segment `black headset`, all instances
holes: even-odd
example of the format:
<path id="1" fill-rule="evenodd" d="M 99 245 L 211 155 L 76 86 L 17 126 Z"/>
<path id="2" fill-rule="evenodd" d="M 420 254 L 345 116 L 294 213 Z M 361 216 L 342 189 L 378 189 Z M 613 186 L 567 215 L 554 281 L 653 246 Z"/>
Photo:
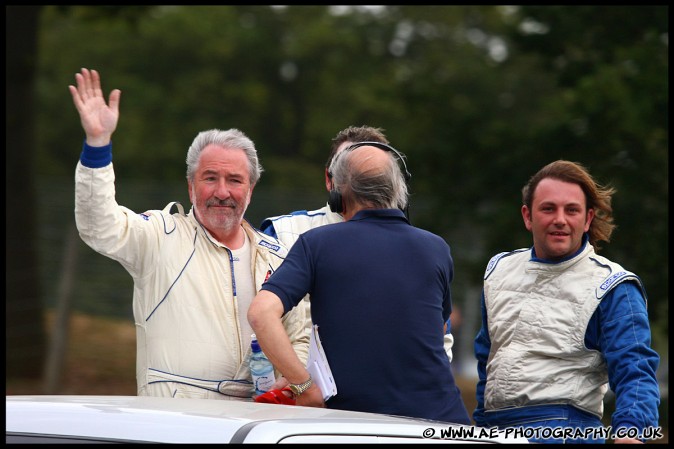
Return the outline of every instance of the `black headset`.
<path id="1" fill-rule="evenodd" d="M 403 169 L 403 175 L 409 190 L 409 182 L 412 176 L 407 167 L 405 160 L 405 155 L 394 148 L 384 143 L 371 141 L 364 141 L 353 144 L 341 151 L 350 151 L 363 146 L 373 146 L 383 150 L 393 153 Z M 343 200 L 342 195 L 337 188 L 334 182 L 332 182 L 331 191 L 330 189 L 328 203 L 331 210 L 336 213 L 340 213 L 343 212 Z M 409 221 L 409 196 L 408 201 L 403 211 Z M 332 173 L 328 170 L 328 176 L 332 181 Z"/>

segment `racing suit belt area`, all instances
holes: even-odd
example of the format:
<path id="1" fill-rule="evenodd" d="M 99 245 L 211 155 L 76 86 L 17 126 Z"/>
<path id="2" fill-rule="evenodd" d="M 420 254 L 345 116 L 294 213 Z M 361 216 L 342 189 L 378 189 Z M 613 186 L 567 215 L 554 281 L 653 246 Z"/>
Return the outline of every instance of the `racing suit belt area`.
<path id="1" fill-rule="evenodd" d="M 618 265 L 596 254 L 589 243 L 575 258 L 556 264 L 549 264 L 530 260 L 530 251 L 514 252 L 498 260 L 496 267 L 486 275 L 484 292 L 491 346 L 487 367 L 487 381 L 484 395 L 486 412 L 527 405 L 567 403 L 601 418 L 603 411 L 603 399 L 608 387 L 607 367 L 599 351 L 587 349 L 583 342 L 588 323 L 606 292 L 616 285 L 605 282 L 614 273 L 627 273 Z M 637 278 L 624 275 L 621 280 Z"/>
<path id="2" fill-rule="evenodd" d="M 163 210 L 154 210 L 139 214 L 117 204 L 114 198 L 114 174 L 111 163 L 107 167 L 92 169 L 78 164 L 76 171 L 76 221 L 81 238 L 95 250 L 121 263 L 134 280 L 133 310 L 137 333 L 137 382 L 139 395 L 208 398 L 218 399 L 241 398 L 249 400 L 253 391 L 247 360 L 250 351 L 249 336 L 240 333 L 231 251 L 215 240 L 197 221 L 191 211 L 186 216 L 179 207 L 178 213 L 171 213 L 173 202 Z M 243 227 L 251 242 L 252 254 L 252 271 L 257 292 L 268 275 L 278 267 L 287 253 L 286 248 L 273 238 L 263 235 L 245 221 Z M 296 308 L 284 317 L 283 322 L 298 355 L 305 363 L 308 351 L 308 339 L 304 334 L 305 314 L 303 308 Z"/>

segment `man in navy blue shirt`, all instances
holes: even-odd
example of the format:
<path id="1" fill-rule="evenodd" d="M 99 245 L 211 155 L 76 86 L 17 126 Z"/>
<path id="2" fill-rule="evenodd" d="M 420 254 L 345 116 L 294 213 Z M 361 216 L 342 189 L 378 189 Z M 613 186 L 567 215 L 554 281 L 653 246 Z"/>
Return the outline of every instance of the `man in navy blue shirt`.
<path id="1" fill-rule="evenodd" d="M 403 211 L 408 203 L 407 182 L 400 165 L 404 163 L 403 156 L 389 145 L 375 142 L 360 142 L 340 151 L 329 167 L 332 184 L 330 203 L 332 209 L 341 212 L 345 221 L 309 230 L 301 235 L 278 270 L 269 278 L 251 304 L 248 318 L 266 355 L 290 383 L 298 405 L 382 413 L 431 419 L 453 423 L 470 424 L 470 419 L 452 375 L 443 345 L 444 326 L 451 312 L 450 286 L 453 276 L 453 263 L 448 245 L 441 237 L 410 225 Z M 337 395 L 324 402 L 322 393 L 294 352 L 281 324 L 281 317 L 298 304 L 308 292 L 311 296 L 311 316 L 318 329 L 337 387 Z"/>

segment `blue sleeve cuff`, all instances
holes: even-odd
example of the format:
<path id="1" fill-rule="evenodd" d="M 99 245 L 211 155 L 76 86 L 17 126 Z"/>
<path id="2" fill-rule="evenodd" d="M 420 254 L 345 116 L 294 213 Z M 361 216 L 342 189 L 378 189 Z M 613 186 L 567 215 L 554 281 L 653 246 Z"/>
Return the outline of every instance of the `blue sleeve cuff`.
<path id="1" fill-rule="evenodd" d="M 80 157 L 80 161 L 83 166 L 90 168 L 101 168 L 110 164 L 112 160 L 112 144 L 111 142 L 107 145 L 100 147 L 94 147 L 87 145 L 85 140 Z"/>

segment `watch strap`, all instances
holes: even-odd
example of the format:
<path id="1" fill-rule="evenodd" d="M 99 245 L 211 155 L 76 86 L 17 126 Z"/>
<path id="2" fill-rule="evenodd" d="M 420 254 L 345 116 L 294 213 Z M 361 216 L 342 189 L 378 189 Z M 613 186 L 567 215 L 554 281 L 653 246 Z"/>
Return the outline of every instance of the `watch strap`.
<path id="1" fill-rule="evenodd" d="M 308 380 L 302 383 L 298 384 L 290 384 L 289 387 L 291 390 L 294 396 L 296 397 L 300 395 L 310 388 L 313 383 L 312 377 L 310 375 Z"/>

